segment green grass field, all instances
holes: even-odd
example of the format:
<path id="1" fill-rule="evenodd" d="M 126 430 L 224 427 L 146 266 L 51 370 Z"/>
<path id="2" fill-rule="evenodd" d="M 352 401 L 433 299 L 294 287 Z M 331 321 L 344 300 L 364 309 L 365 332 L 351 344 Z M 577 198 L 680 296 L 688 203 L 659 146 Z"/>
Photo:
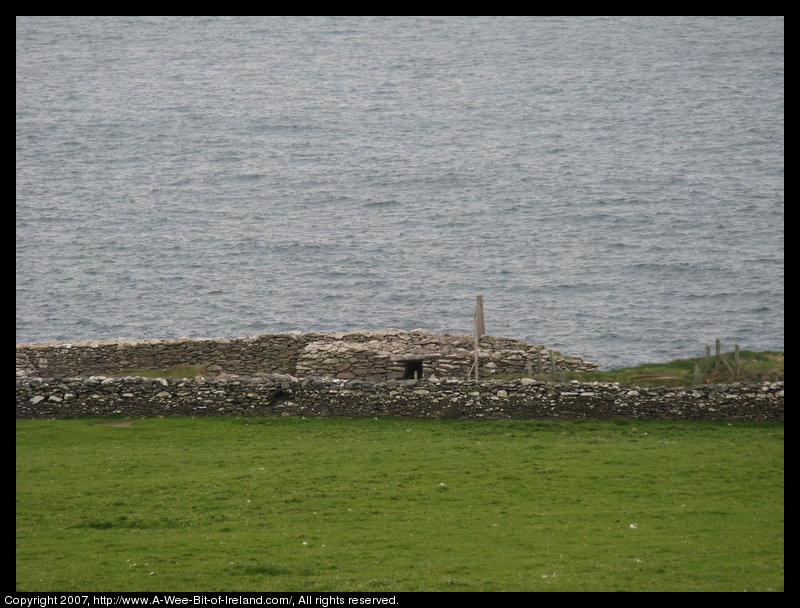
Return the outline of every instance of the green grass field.
<path id="1" fill-rule="evenodd" d="M 784 353 L 779 351 L 754 351 L 744 350 L 739 353 L 739 364 L 738 375 L 735 371 L 735 353 L 722 353 L 719 363 L 714 356 L 709 359 L 701 357 L 678 359 L 663 363 L 650 363 L 604 371 L 582 372 L 561 372 L 555 375 L 557 380 L 578 380 L 582 382 L 617 382 L 625 385 L 651 387 L 656 386 L 692 386 L 698 384 L 719 384 L 741 382 L 784 381 Z M 523 377 L 527 374 L 491 376 L 496 379 Z M 546 374 L 532 376 L 542 380 L 552 380 L 551 376 Z"/>
<path id="2" fill-rule="evenodd" d="M 16 421 L 16 589 L 20 591 L 780 591 L 784 589 L 784 429 L 782 424 L 613 421 L 475 421 L 382 419 L 224 418 L 133 419 L 131 426 L 97 426 L 110 419 Z"/>

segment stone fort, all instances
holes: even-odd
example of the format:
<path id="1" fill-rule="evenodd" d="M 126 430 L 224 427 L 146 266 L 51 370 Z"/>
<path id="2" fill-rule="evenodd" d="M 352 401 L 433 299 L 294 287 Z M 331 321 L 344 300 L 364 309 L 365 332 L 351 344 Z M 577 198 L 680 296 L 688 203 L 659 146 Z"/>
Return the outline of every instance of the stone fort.
<path id="1" fill-rule="evenodd" d="M 468 378 L 474 370 L 476 346 L 473 336 L 444 334 L 420 329 L 416 330 L 383 329 L 378 331 L 266 334 L 247 338 L 221 339 L 119 340 L 17 344 L 17 376 L 81 376 L 116 373 L 123 369 L 140 368 L 157 370 L 183 364 L 203 365 L 210 376 L 225 374 L 252 376 L 277 373 L 301 377 L 321 377 L 375 381 L 420 378 Z M 543 345 L 531 345 L 520 340 L 483 335 L 478 342 L 478 377 L 527 372 L 562 371 L 594 371 L 598 365 L 577 357 L 567 357 L 548 349 Z"/>
<path id="2" fill-rule="evenodd" d="M 576 419 L 647 418 L 685 420 L 784 421 L 784 382 L 773 383 L 644 388 L 597 382 L 558 382 L 525 377 L 495 378 L 513 374 L 596 370 L 596 364 L 513 339 L 482 335 L 477 345 L 478 379 L 474 377 L 475 339 L 469 335 L 451 335 L 425 331 L 388 329 L 377 331 L 322 333 L 285 333 L 233 339 L 120 340 L 21 344 L 16 345 L 16 417 L 21 418 L 53 418 L 99 416 L 129 417 L 231 415 L 238 416 L 318 416 L 489 419 Z M 201 365 L 203 374 L 192 378 L 153 378 L 121 374 L 123 369 L 163 369 L 186 364 Z"/>

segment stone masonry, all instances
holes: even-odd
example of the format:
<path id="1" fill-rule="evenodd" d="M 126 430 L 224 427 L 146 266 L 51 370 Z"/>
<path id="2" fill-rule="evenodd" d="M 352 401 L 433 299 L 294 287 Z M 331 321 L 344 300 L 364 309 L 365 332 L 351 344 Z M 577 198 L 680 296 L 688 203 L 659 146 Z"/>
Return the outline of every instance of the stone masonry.
<path id="1" fill-rule="evenodd" d="M 16 349 L 16 417 L 21 418 L 53 418 L 95 416 L 191 416 L 214 415 L 261 416 L 269 415 L 493 419 L 516 418 L 656 418 L 681 420 L 784 421 L 784 382 L 756 384 L 708 385 L 681 388 L 645 388 L 595 382 L 562 384 L 526 378 L 491 380 L 487 376 L 532 371 L 593 371 L 597 365 L 575 357 L 554 356 L 546 347 L 506 338 L 484 336 L 479 343 L 480 381 L 467 380 L 474 360 L 474 339 L 470 336 L 390 329 L 370 332 L 290 333 L 235 339 L 118 340 L 65 343 L 19 344 Z M 164 369 L 181 364 L 203 365 L 207 373 L 192 379 L 149 378 L 119 375 L 126 368 Z"/>
<path id="2" fill-rule="evenodd" d="M 347 381 L 328 378 L 300 378 L 276 373 L 262 377 L 196 378 L 189 380 L 137 377 L 17 378 L 16 418 L 52 418 L 98 416 L 121 416 L 130 417 L 222 415 L 253 416 L 281 415 L 290 416 L 399 417 L 481 419 L 547 418 L 570 419 L 646 418 L 684 420 L 784 421 L 784 382 L 756 384 L 710 385 L 682 388 L 636 388 L 614 384 L 573 382 L 560 384 L 523 378 L 513 380 L 470 382 L 458 380 L 391 380 L 377 383 L 360 380 Z"/>
<path id="3" fill-rule="evenodd" d="M 18 344 L 16 348 L 16 376 L 62 377 L 115 374 L 124 369 L 163 369 L 182 364 L 205 365 L 211 376 L 222 373 L 253 376 L 273 373 L 346 379 L 363 378 L 375 381 L 413 377 L 412 367 L 418 370 L 418 377 L 466 378 L 474 361 L 474 341 L 472 336 L 443 334 L 422 330 L 408 331 L 388 329 L 377 331 L 322 333 L 312 332 L 304 333 L 266 334 L 248 338 L 218 339 L 117 340 Z M 553 364 L 558 371 L 592 371 L 598 366 L 579 358 L 558 355 L 551 362 L 551 352 L 543 345 L 532 345 L 516 339 L 483 336 L 479 343 L 479 377 L 524 372 L 529 366 L 532 371 L 549 371 Z"/>

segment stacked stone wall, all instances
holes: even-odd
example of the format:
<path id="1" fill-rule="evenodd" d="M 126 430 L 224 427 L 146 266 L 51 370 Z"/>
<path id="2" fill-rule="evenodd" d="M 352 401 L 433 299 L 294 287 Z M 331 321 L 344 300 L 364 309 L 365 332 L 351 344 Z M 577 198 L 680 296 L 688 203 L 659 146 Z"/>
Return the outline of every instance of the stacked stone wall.
<path id="1" fill-rule="evenodd" d="M 450 377 L 467 378 L 474 360 L 474 339 L 468 335 L 450 335 L 421 330 L 387 330 L 361 332 L 266 334 L 248 338 L 222 339 L 123 340 L 22 344 L 16 346 L 16 376 L 64 377 L 115 374 L 125 369 L 163 370 L 178 365 L 202 365 L 208 374 L 262 375 L 272 373 L 345 379 L 362 378 L 374 381 L 404 378 L 408 360 L 422 361 L 422 377 L 446 378 Z M 598 366 L 580 358 L 558 355 L 551 360 L 551 352 L 543 345 L 531 345 L 519 340 L 484 335 L 479 342 L 479 376 L 549 370 L 554 366 L 557 371 L 592 371 Z"/>
<path id="2" fill-rule="evenodd" d="M 407 373 L 407 364 L 411 361 L 421 362 L 421 377 L 442 378 L 465 378 L 471 375 L 475 357 L 475 345 L 473 336 L 435 333 L 422 330 L 403 331 L 397 330 L 382 330 L 375 332 L 361 332 L 346 334 L 327 334 L 309 342 L 302 351 L 298 362 L 297 376 L 322 376 L 342 379 L 363 378 L 374 381 L 382 380 L 403 379 Z M 529 370 L 534 373 L 548 371 L 553 367 L 558 371 L 595 371 L 597 365 L 577 357 L 557 355 L 551 360 L 551 351 L 543 345 L 531 345 L 519 340 L 483 335 L 478 344 L 479 377 L 504 374 L 522 373 Z"/>
<path id="3" fill-rule="evenodd" d="M 125 369 L 165 369 L 178 365 L 204 365 L 211 376 L 223 373 L 254 375 L 269 373 L 295 373 L 300 353 L 307 343 L 317 338 L 319 334 L 286 333 L 282 334 L 267 334 L 248 338 L 174 339 L 117 340 L 20 344 L 16 347 L 16 376 L 44 376 L 57 377 L 114 374 Z"/>
<path id="4" fill-rule="evenodd" d="M 232 339 L 125 340 L 17 345 L 16 415 L 20 418 L 49 418 L 95 416 L 301 415 L 320 416 L 402 416 L 426 418 L 659 418 L 705 420 L 783 420 L 783 383 L 712 385 L 681 389 L 625 387 L 617 384 L 581 383 L 557 384 L 532 379 L 467 381 L 474 359 L 474 339 L 468 335 L 449 335 L 423 331 L 382 330 L 377 332 L 291 333 Z M 479 377 L 528 371 L 592 371 L 597 365 L 576 357 L 553 356 L 546 347 L 507 338 L 483 336 L 479 343 Z M 125 368 L 163 369 L 182 364 L 203 365 L 207 374 L 193 379 L 148 378 L 118 375 Z M 411 362 L 422 377 L 406 380 Z"/>
<path id="5" fill-rule="evenodd" d="M 784 382 L 756 384 L 708 385 L 685 388 L 646 388 L 597 383 L 549 383 L 525 378 L 514 380 L 477 382 L 416 380 L 371 383 L 360 380 L 343 381 L 327 378 L 298 378 L 286 375 L 272 374 L 261 377 L 252 377 L 180 380 L 135 377 L 17 378 L 16 412 L 17 418 L 54 418 L 96 416 L 122 416 L 129 417 L 221 415 L 254 416 L 271 415 L 369 417 L 389 416 L 423 418 L 494 419 L 596 419 L 635 418 L 689 420 L 784 421 Z"/>

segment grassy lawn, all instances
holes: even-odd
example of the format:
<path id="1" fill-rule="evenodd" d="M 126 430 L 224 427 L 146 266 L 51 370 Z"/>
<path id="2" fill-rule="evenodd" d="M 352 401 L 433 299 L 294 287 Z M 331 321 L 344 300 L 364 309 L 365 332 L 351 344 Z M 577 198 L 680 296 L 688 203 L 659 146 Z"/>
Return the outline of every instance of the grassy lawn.
<path id="1" fill-rule="evenodd" d="M 16 420 L 16 590 L 26 591 L 782 591 L 784 587 L 784 429 L 782 424 L 613 421 L 476 421 L 380 419 L 224 418 L 133 419 L 131 426 L 97 426 L 110 420 Z"/>

